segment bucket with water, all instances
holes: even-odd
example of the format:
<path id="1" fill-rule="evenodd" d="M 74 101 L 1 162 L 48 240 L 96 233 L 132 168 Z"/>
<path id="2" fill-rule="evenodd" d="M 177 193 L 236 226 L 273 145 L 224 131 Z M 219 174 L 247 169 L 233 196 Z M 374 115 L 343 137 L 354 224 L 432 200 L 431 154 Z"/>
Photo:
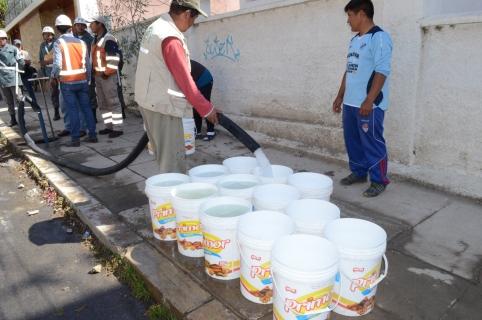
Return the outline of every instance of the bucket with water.
<path id="1" fill-rule="evenodd" d="M 297 234 L 283 237 L 276 242 L 272 252 L 272 274 L 274 286 L 273 310 L 274 320 L 288 320 L 311 319 L 321 320 L 328 319 L 330 313 L 334 307 L 331 307 L 333 289 L 338 268 L 339 259 L 336 246 L 329 241 L 318 236 Z"/>
<path id="2" fill-rule="evenodd" d="M 302 172 L 291 175 L 288 179 L 288 184 L 289 184 L 297 188 L 300 192 L 303 199 L 319 199 L 323 200 L 330 201 L 330 197 L 333 191 L 333 181 L 330 177 L 318 173 L 306 172 Z"/>
<path id="3" fill-rule="evenodd" d="M 273 290 L 271 274 L 271 250 L 276 240 L 283 236 L 294 233 L 294 224 L 288 216 L 280 212 L 268 211 L 256 211 L 243 215 L 240 219 L 238 225 L 238 239 L 240 248 L 241 264 L 241 293 L 247 299 L 253 302 L 261 304 L 267 304 L 272 303 Z"/>
<path id="4" fill-rule="evenodd" d="M 200 222 L 200 208 L 202 203 L 208 199 L 214 197 L 217 193 L 217 187 L 211 184 L 205 183 L 187 183 L 174 188 L 171 193 L 173 207 L 176 213 L 177 237 L 178 249 L 181 254 L 190 257 L 204 257 L 203 244 L 203 237 Z"/>
<path id="5" fill-rule="evenodd" d="M 240 274 L 240 259 L 239 246 L 237 240 L 237 224 L 241 216 L 251 211 L 252 207 L 251 202 L 243 199 L 231 197 L 215 197 L 204 202 L 200 209 L 201 213 L 201 225 L 203 233 L 203 243 L 206 273 L 211 277 L 222 280 L 230 280 L 239 278 Z"/>
<path id="6" fill-rule="evenodd" d="M 253 194 L 255 187 L 260 184 L 260 180 L 256 176 L 247 174 L 232 174 L 223 177 L 218 181 L 217 186 L 218 186 L 220 195 L 225 196 L 231 196 L 246 199 L 252 201 Z"/>
<path id="7" fill-rule="evenodd" d="M 256 210 L 270 210 L 275 211 L 284 212 L 287 206 L 293 201 L 300 199 L 300 193 L 295 187 L 283 184 L 266 184 L 258 186 L 254 189 L 253 194 L 253 205 Z"/>
<path id="8" fill-rule="evenodd" d="M 173 188 L 179 185 L 190 182 L 189 176 L 183 174 L 173 173 L 155 175 L 146 180 L 146 185 L 145 192 L 149 199 L 149 206 L 153 230 L 153 234 L 155 238 L 164 241 L 176 241 L 176 218 L 175 213 L 172 207 L 171 192 Z"/>
<path id="9" fill-rule="evenodd" d="M 259 178 L 263 184 L 271 184 L 275 183 L 280 184 L 285 184 L 288 182 L 288 178 L 293 174 L 293 169 L 286 166 L 278 165 L 271 165 L 271 171 L 269 176 L 263 174 L 263 168 L 257 167 L 253 170 L 253 174 Z"/>
<path id="10" fill-rule="evenodd" d="M 335 205 L 325 200 L 313 199 L 301 199 L 292 202 L 286 209 L 286 213 L 292 218 L 296 226 L 296 232 L 299 233 L 322 236 L 324 228 L 329 222 L 340 218 L 340 209 Z"/>
<path id="11" fill-rule="evenodd" d="M 329 223 L 324 230 L 324 236 L 337 246 L 340 256 L 340 266 L 339 277 L 341 280 L 341 285 L 339 289 L 335 288 L 334 299 L 339 299 L 339 303 L 334 311 L 339 314 L 347 316 L 362 316 L 367 314 L 375 307 L 375 297 L 378 284 L 386 277 L 388 270 L 388 262 L 385 254 L 387 239 L 387 234 L 381 227 L 371 222 L 358 219 L 346 218 L 344 219 L 339 219 Z M 384 274 L 380 275 L 380 271 L 382 264 L 382 258 L 385 266 Z"/>
<path id="12" fill-rule="evenodd" d="M 188 173 L 191 178 L 192 182 L 200 182 L 216 184 L 218 181 L 220 179 L 228 173 L 227 169 L 223 165 L 211 164 L 205 164 L 207 165 L 202 165 L 194 167 L 195 168 L 190 169 Z"/>
<path id="13" fill-rule="evenodd" d="M 251 174 L 258 164 L 257 160 L 253 157 L 239 156 L 240 157 L 235 157 L 229 158 L 223 161 L 223 164 L 228 170 L 231 174 Z"/>
<path id="14" fill-rule="evenodd" d="M 195 122 L 193 118 L 182 118 L 183 127 L 184 135 L 185 149 L 185 153 L 186 155 L 190 155 L 195 153 L 195 137 L 196 131 Z"/>

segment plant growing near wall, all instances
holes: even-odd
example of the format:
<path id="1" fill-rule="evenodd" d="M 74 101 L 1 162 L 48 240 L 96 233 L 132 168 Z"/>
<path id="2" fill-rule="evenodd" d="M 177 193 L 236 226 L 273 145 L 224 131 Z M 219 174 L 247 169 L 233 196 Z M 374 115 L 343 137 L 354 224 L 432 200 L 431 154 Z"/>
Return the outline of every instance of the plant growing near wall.
<path id="1" fill-rule="evenodd" d="M 100 14 L 109 18 L 112 31 L 115 35 L 119 35 L 119 31 L 128 28 L 130 29 L 132 36 L 122 36 L 118 39 L 126 60 L 128 62 L 133 57 L 137 57 L 142 37 L 146 28 L 144 23 L 147 9 L 151 4 L 151 0 L 112 0 L 108 2 L 98 2 Z"/>
<path id="2" fill-rule="evenodd" d="M 7 0 L 0 0 L 0 28 L 4 28 L 5 26 L 5 20 L 8 8 L 8 4 Z"/>

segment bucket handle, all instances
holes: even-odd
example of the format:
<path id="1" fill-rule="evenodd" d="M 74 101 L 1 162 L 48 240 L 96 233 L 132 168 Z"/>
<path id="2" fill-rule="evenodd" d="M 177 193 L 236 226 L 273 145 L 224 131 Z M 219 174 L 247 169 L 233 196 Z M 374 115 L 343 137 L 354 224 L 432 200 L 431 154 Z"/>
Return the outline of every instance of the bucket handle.
<path id="1" fill-rule="evenodd" d="M 382 257 L 383 258 L 384 264 L 384 271 L 377 279 L 377 280 L 372 283 L 367 289 L 368 290 L 372 290 L 386 278 L 388 274 L 389 266 L 388 260 L 385 253 Z M 344 273 L 343 273 L 345 277 L 349 279 L 350 281 L 354 281 Z"/>
<path id="2" fill-rule="evenodd" d="M 325 308 L 324 309 L 310 312 L 306 312 L 305 315 L 315 315 L 324 313 L 331 312 L 337 308 L 339 304 L 341 299 L 341 295 L 339 294 L 338 293 L 338 298 L 334 306 L 330 306 Z M 271 270 L 271 274 L 272 278 L 273 286 L 277 292 L 281 297 L 281 294 L 279 290 L 279 287 L 276 282 L 273 270 Z M 338 292 L 341 292 L 342 278 L 340 275 L 339 280 L 339 288 Z M 333 292 L 337 292 L 334 289 L 330 291 Z"/>

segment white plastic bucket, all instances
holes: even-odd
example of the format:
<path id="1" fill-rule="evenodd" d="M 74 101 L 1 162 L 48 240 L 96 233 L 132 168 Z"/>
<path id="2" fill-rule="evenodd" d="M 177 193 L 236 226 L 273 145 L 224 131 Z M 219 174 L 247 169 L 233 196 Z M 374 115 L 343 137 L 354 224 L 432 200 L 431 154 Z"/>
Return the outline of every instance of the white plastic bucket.
<path id="1" fill-rule="evenodd" d="M 283 236 L 288 235 L 293 233 L 295 228 L 291 219 L 286 215 L 279 212 L 267 211 L 255 211 L 242 216 L 239 221 L 238 226 L 238 239 L 240 247 L 241 263 L 241 292 L 244 297 L 250 301 L 262 304 L 267 304 L 272 303 L 273 290 L 271 274 L 271 250 L 276 240 Z"/>
<path id="2" fill-rule="evenodd" d="M 332 293 L 338 268 L 339 259 L 336 246 L 329 241 L 318 236 L 297 234 L 283 237 L 277 241 L 272 251 L 272 272 L 274 287 L 273 307 L 274 319 L 285 320 L 310 319 L 328 319 L 331 310 Z"/>
<path id="3" fill-rule="evenodd" d="M 334 311 L 339 314 L 347 316 L 362 316 L 367 314 L 375 307 L 375 296 L 378 284 L 386 277 L 388 270 L 388 262 L 385 255 L 387 236 L 386 232 L 379 226 L 371 222 L 358 219 L 347 218 L 336 220 L 330 223 L 325 227 L 324 234 L 325 238 L 331 241 L 337 246 L 340 256 L 340 269 L 339 276 L 341 279 L 341 285 L 339 289 L 335 289 L 334 299 L 338 299 L 338 295 L 340 295 L 338 305 Z M 385 262 L 385 270 L 381 276 L 380 271 L 382 263 L 382 257 Z"/>
<path id="4" fill-rule="evenodd" d="M 302 173 L 297 173 L 290 176 L 287 183 L 297 188 L 300 192 L 302 198 L 307 199 L 319 199 L 323 200 L 330 201 L 330 197 L 333 191 L 333 181 L 330 177 L 318 173 L 306 172 L 300 172 Z"/>
<path id="5" fill-rule="evenodd" d="M 252 211 L 251 202 L 243 199 L 232 197 L 216 197 L 209 200 L 205 201 L 201 207 L 201 225 L 203 233 L 203 243 L 205 262 L 205 270 L 208 275 L 214 278 L 222 280 L 230 280 L 239 278 L 240 274 L 240 259 L 239 246 L 237 240 L 237 224 L 241 216 Z"/>
<path id="6" fill-rule="evenodd" d="M 263 184 L 271 184 L 276 183 L 283 184 L 287 184 L 288 180 L 288 179 L 292 174 L 293 176 L 293 169 L 290 168 L 286 166 L 278 165 L 271 165 L 273 176 L 271 177 L 264 176 L 262 173 L 262 169 L 260 167 L 256 167 L 253 172 L 253 174 L 259 178 Z"/>
<path id="7" fill-rule="evenodd" d="M 185 149 L 185 153 L 186 155 L 190 155 L 195 153 L 195 137 L 196 131 L 195 122 L 193 118 L 182 118 L 183 127 L 184 135 Z"/>
<path id="8" fill-rule="evenodd" d="M 287 206 L 293 201 L 300 199 L 300 193 L 295 187 L 287 185 L 281 184 L 265 184 L 259 186 L 254 189 L 253 194 L 253 203 L 255 210 L 270 210 L 275 211 L 284 212 Z"/>
<path id="9" fill-rule="evenodd" d="M 254 189 L 260 184 L 260 180 L 256 176 L 247 174 L 233 174 L 222 177 L 218 182 L 217 185 L 218 186 L 220 195 L 225 196 L 231 196 L 246 199 L 252 202 L 253 193 Z"/>
<path id="10" fill-rule="evenodd" d="M 211 164 L 207 164 L 205 165 L 201 165 L 190 169 L 188 173 L 191 178 L 192 182 L 200 182 L 216 184 L 218 180 L 227 174 L 227 169 L 223 165 Z"/>
<path id="11" fill-rule="evenodd" d="M 286 214 L 292 218 L 296 226 L 296 231 L 299 233 L 322 236 L 324 227 L 330 222 L 340 218 L 340 209 L 335 205 L 325 200 L 313 199 L 301 199 L 292 202 L 286 209 Z"/>
<path id="12" fill-rule="evenodd" d="M 230 173 L 235 174 L 251 174 L 256 166 L 257 166 L 257 162 L 256 158 L 252 157 L 240 156 L 239 157 L 235 157 L 229 158 L 223 161 L 223 165 L 227 168 Z"/>
<path id="13" fill-rule="evenodd" d="M 203 257 L 204 253 L 202 244 L 203 238 L 200 223 L 200 207 L 203 202 L 210 198 L 214 197 L 217 193 L 217 187 L 211 184 L 205 183 L 187 183 L 174 188 L 171 193 L 173 207 L 176 213 L 177 239 L 179 252 L 184 255 L 190 257 Z"/>
<path id="14" fill-rule="evenodd" d="M 173 188 L 181 184 L 190 182 L 189 176 L 183 174 L 173 173 L 167 173 L 153 176 L 147 179 L 146 182 L 145 192 L 149 199 L 149 206 L 154 237 L 159 240 L 164 241 L 176 241 L 176 222 L 175 213 L 172 207 L 171 198 L 171 192 Z"/>

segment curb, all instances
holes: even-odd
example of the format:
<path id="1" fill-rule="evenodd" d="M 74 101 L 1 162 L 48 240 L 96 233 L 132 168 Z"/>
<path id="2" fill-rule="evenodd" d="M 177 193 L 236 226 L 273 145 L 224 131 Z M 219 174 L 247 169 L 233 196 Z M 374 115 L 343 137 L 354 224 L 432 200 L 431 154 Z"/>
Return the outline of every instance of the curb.
<path id="1" fill-rule="evenodd" d="M 186 273 L 178 268 L 168 259 L 133 231 L 106 207 L 70 178 L 56 165 L 43 159 L 26 146 L 22 136 L 12 129 L 6 126 L 5 122 L 0 118 L 0 135 L 6 138 L 8 146 L 16 153 L 33 164 L 57 192 L 66 199 L 82 222 L 86 224 L 103 245 L 124 258 L 136 269 L 145 281 L 156 302 L 167 305 L 180 319 L 241 320 Z"/>

